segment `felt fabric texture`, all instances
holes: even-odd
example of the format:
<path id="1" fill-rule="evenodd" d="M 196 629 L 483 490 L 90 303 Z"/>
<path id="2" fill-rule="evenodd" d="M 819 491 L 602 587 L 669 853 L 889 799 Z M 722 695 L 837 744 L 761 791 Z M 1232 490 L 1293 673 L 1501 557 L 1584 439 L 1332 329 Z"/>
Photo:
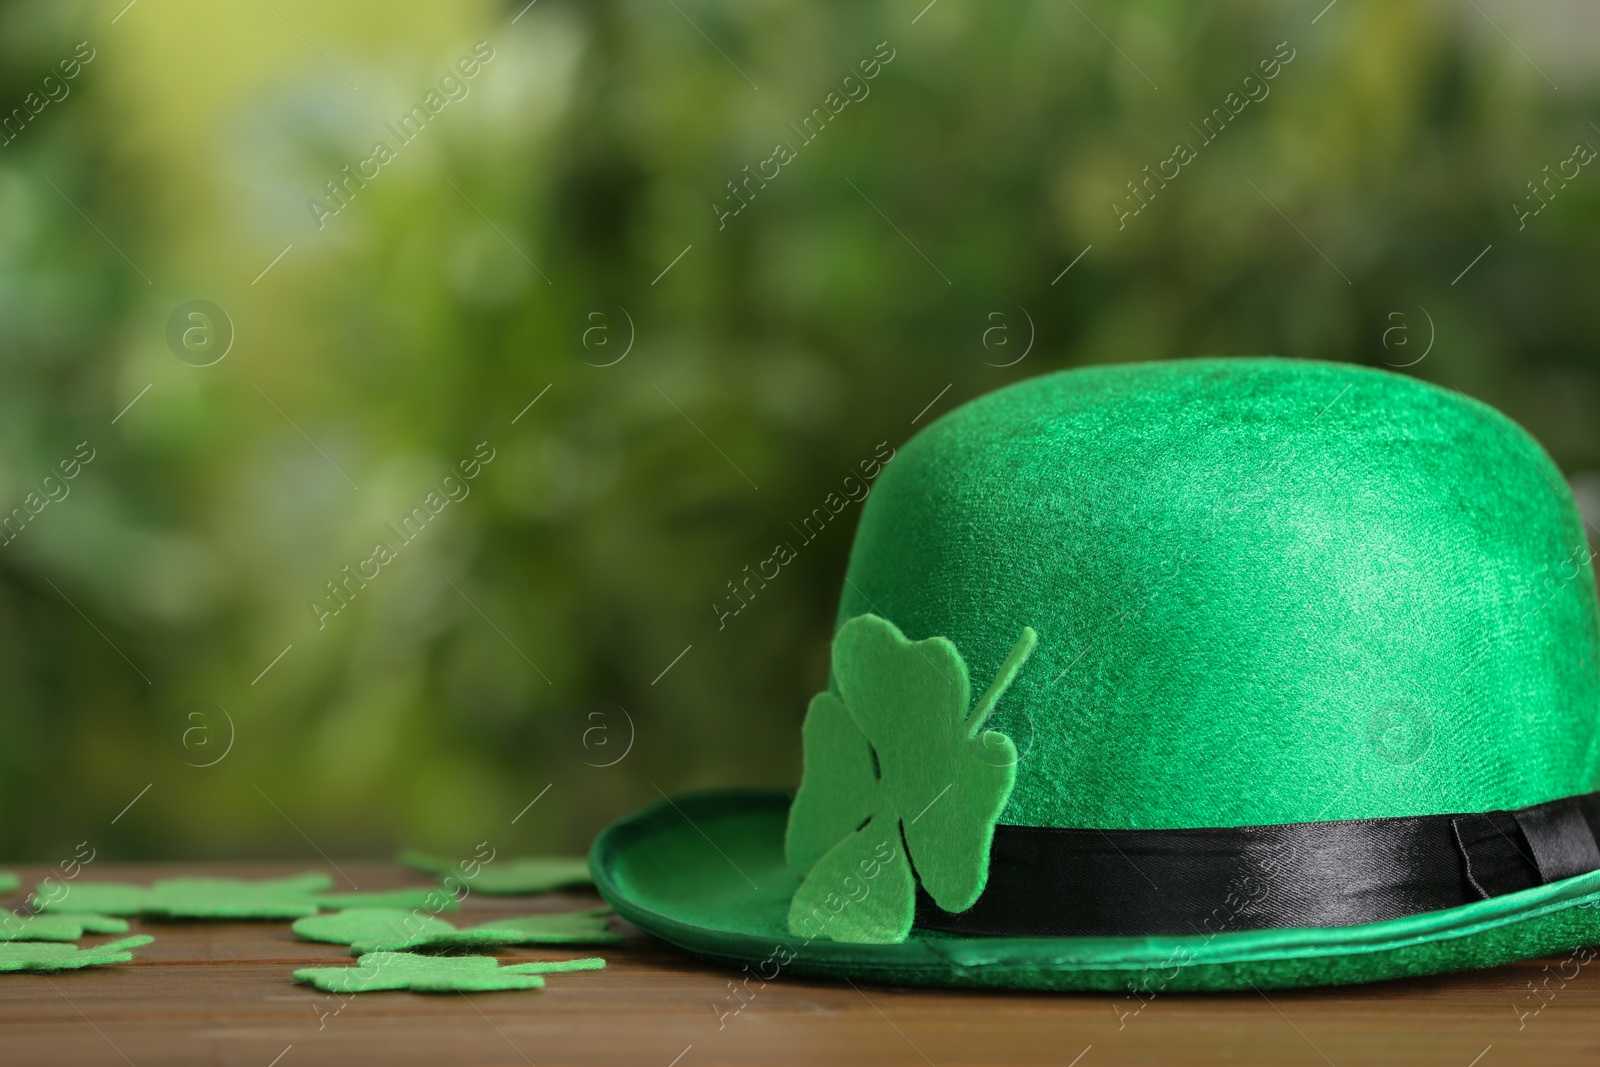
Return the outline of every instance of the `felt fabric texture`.
<path id="1" fill-rule="evenodd" d="M 1109 991 L 1146 1000 L 1155 992 L 1264 989 L 1354 983 L 1490 966 L 1600 943 L 1600 871 L 1457 908 L 1367 925 L 1318 929 L 1225 930 L 1213 935 L 1074 938 L 962 937 L 917 929 L 901 944 L 865 944 L 796 936 L 787 929 L 788 907 L 801 878 L 786 863 L 780 846 L 790 798 L 781 792 L 736 791 L 675 797 L 676 808 L 664 800 L 603 830 L 590 853 L 598 889 L 621 916 L 640 929 L 700 956 L 767 974 L 775 963 L 783 973 L 896 984 Z M 759 889 L 732 873 L 736 865 Z"/>
<path id="2" fill-rule="evenodd" d="M 817 694 L 809 704 L 802 728 L 802 759 L 804 787 L 797 793 L 785 834 L 785 850 L 790 865 L 798 872 L 809 872 L 840 840 L 861 828 L 872 811 L 878 787 L 876 760 L 871 746 L 837 696 L 828 692 Z"/>
<path id="3" fill-rule="evenodd" d="M 1040 647 L 990 722 L 1023 752 L 1002 824 L 1133 829 L 1248 825 L 1515 808 L 1600 788 L 1600 623 L 1583 525 L 1560 472 L 1533 439 L 1503 415 L 1454 391 L 1366 367 L 1272 359 L 1223 359 L 1088 367 L 1029 379 L 956 408 L 902 446 L 865 501 L 841 596 L 839 624 L 870 610 L 912 637 L 949 639 L 979 678 L 995 672 L 1023 624 L 1039 631 Z"/>
<path id="4" fill-rule="evenodd" d="M 311 899 L 321 908 L 335 910 L 381 907 L 404 909 L 423 909 L 431 912 L 459 910 L 460 899 L 442 889 L 402 888 L 401 889 L 314 894 Z"/>
<path id="5" fill-rule="evenodd" d="M 444 950 L 544 944 L 598 944 L 619 942 L 624 938 L 611 930 L 605 918 L 613 913 L 605 907 L 574 912 L 542 914 L 496 920 L 460 929 L 443 920 L 396 909 L 352 909 L 334 914 L 300 919 L 293 926 L 294 933 L 304 938 L 351 945 L 357 955 L 378 951 Z"/>
<path id="6" fill-rule="evenodd" d="M 984 888 L 994 823 L 1014 783 L 1016 753 L 1008 738 L 982 728 L 986 717 L 1037 642 L 1027 627 L 977 708 L 969 708 L 968 670 L 955 646 L 939 637 L 913 643 L 888 621 L 868 613 L 849 620 L 835 635 L 832 672 L 840 694 L 823 693 L 813 700 L 803 732 L 806 765 L 785 838 L 790 864 L 806 876 L 795 894 L 789 915 L 790 931 L 806 936 L 868 942 L 904 941 L 912 926 L 917 880 L 946 911 L 969 908 Z"/>
<path id="7" fill-rule="evenodd" d="M 154 941 L 153 937 L 146 935 L 137 935 L 84 950 L 75 945 L 50 942 L 24 942 L 14 941 L 0 942 L 0 971 L 50 972 L 129 962 L 134 958 L 131 949 Z"/>
<path id="8" fill-rule="evenodd" d="M 453 933 L 457 929 L 452 923 L 429 914 L 399 909 L 381 908 L 354 908 L 327 914 L 320 914 L 297 919 L 292 926 L 293 933 L 304 939 L 348 945 L 360 941 L 402 941 L 414 936 L 435 933 Z"/>
<path id="9" fill-rule="evenodd" d="M 53 913 L 22 916 L 13 915 L 0 921 L 0 940 L 29 941 L 76 941 L 86 934 L 115 934 L 126 933 L 129 927 L 124 920 L 101 915 L 68 913 Z"/>
<path id="10" fill-rule="evenodd" d="M 522 916 L 496 920 L 450 932 L 437 932 L 419 935 L 398 942 L 380 943 L 356 942 L 352 947 L 358 953 L 382 948 L 414 950 L 419 948 L 431 950 L 565 944 L 614 944 L 624 940 L 623 936 L 613 931 L 605 917 L 613 914 L 609 906 L 577 912 Z"/>
<path id="11" fill-rule="evenodd" d="M 470 875 L 460 870 L 460 866 L 452 861 L 408 848 L 400 853 L 398 861 L 414 869 L 442 875 L 452 887 L 458 882 L 472 891 L 492 895 L 531 895 L 559 889 L 588 887 L 593 884 L 585 858 L 548 856 L 498 859 L 478 864 L 477 874 Z"/>
<path id="12" fill-rule="evenodd" d="M 459 905 L 449 894 L 433 890 L 404 890 L 369 893 L 327 893 L 331 880 L 327 875 L 315 872 L 280 879 L 248 880 L 221 878 L 177 878 L 158 880 L 149 886 L 109 882 L 75 882 L 71 893 L 54 903 L 46 903 L 42 910 L 53 913 L 86 911 L 113 916 L 140 915 L 177 919 L 280 920 L 313 915 L 324 909 L 381 906 L 428 908 L 432 910 L 452 910 Z"/>
<path id="13" fill-rule="evenodd" d="M 356 966 L 296 969 L 294 980 L 312 984 L 327 992 L 348 993 L 396 990 L 410 990 L 416 992 L 462 992 L 531 989 L 542 988 L 544 981 L 541 975 L 604 968 L 605 960 L 596 958 L 561 961 L 539 961 L 502 966 L 491 956 L 427 956 L 404 952 L 374 952 L 361 956 Z"/>

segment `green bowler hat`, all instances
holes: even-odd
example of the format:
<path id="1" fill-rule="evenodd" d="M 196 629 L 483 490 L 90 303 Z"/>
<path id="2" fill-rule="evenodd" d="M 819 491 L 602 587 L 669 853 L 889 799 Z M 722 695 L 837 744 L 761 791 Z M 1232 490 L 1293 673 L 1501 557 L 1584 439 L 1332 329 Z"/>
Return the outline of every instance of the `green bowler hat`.
<path id="1" fill-rule="evenodd" d="M 1039 376 L 968 403 L 918 433 L 882 471 L 863 510 L 842 593 L 828 685 L 806 710 L 799 792 L 728 792 L 668 800 L 609 827 L 589 858 L 599 889 L 616 911 L 647 932 L 765 982 L 784 972 L 886 982 L 1131 992 L 1324 985 L 1483 967 L 1600 943 L 1600 618 L 1584 525 L 1557 467 L 1521 428 L 1479 402 L 1402 376 L 1350 366 L 1270 359 L 1225 359 L 1096 367 Z"/>

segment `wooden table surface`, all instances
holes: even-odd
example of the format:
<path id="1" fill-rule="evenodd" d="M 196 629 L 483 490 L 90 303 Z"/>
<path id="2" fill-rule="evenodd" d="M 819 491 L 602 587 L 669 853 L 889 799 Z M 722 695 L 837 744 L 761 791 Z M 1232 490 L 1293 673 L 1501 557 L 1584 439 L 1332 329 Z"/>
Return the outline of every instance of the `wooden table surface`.
<path id="1" fill-rule="evenodd" d="M 1434 1065 L 1477 1067 L 1600 1063 L 1600 972 L 1545 960 L 1469 974 L 1331 990 L 1232 995 L 1162 995 L 1146 1003 L 1103 994 L 1043 995 L 927 990 L 780 978 L 730 1016 L 729 972 L 699 962 L 637 932 L 610 950 L 505 950 L 502 961 L 604 954 L 605 971 L 552 976 L 542 991 L 459 994 L 368 993 L 341 1000 L 291 980 L 295 967 L 353 962 L 343 947 L 295 939 L 287 923 L 156 923 L 133 920 L 134 931 L 155 935 L 132 964 L 47 975 L 0 974 L 0 1064 L 221 1065 L 292 1067 L 319 1064 L 641 1065 L 645 1067 L 845 1063 L 931 1065 L 1030 1063 L 1100 1067 L 1123 1064 Z M 266 878 L 324 867 L 280 864 L 114 865 L 101 861 L 84 878 L 141 882 L 182 873 Z M 582 893 L 498 899 L 475 894 L 467 898 L 458 922 L 593 905 Z M 390 864 L 348 863 L 339 868 L 363 890 L 427 884 L 425 878 Z M 46 872 L 23 866 L 24 888 Z"/>

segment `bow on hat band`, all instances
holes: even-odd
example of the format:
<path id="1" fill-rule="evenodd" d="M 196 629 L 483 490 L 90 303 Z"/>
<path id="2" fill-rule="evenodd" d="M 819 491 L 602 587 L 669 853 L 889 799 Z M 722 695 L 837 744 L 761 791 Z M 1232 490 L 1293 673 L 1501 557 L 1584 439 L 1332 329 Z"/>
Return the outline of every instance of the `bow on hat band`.
<path id="1" fill-rule="evenodd" d="M 957 914 L 943 911 L 919 888 L 915 918 L 917 927 L 965 935 L 1013 937 L 1186 935 L 1272 928 L 1353 926 L 1451 908 L 1600 870 L 1600 791 L 1505 811 L 1220 828 L 1157 830 L 1100 830 L 996 825 L 986 886 L 974 906 Z"/>

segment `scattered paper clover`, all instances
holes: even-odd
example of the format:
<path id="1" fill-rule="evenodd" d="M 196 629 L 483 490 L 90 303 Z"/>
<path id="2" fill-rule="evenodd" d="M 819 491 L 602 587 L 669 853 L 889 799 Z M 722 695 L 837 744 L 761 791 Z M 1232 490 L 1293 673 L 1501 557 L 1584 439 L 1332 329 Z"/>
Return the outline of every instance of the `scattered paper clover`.
<path id="1" fill-rule="evenodd" d="M 832 671 L 839 693 L 822 692 L 811 701 L 803 729 L 803 781 L 791 808 L 785 839 L 786 859 L 804 878 L 791 900 L 787 927 L 799 937 L 860 943 L 904 942 L 914 921 L 916 879 L 939 907 L 954 913 L 973 906 L 986 883 L 993 828 L 1013 789 L 1017 756 L 1010 738 L 981 727 L 1038 642 L 1034 630 L 1026 628 L 970 714 L 968 667 L 952 643 L 941 636 L 912 643 L 889 621 L 870 613 L 852 618 L 839 630 L 832 647 Z"/>
<path id="2" fill-rule="evenodd" d="M 419 907 L 431 910 L 452 910 L 458 906 L 453 896 L 434 890 L 408 889 L 373 892 L 328 893 L 332 880 L 323 873 L 309 873 L 285 878 L 261 880 L 183 877 L 159 880 L 148 886 L 109 882 L 75 882 L 68 893 L 42 904 L 42 912 L 91 912 L 103 915 L 142 915 L 172 919 L 281 920 L 314 915 L 321 911 L 358 907 Z"/>
<path id="3" fill-rule="evenodd" d="M 606 920 L 611 909 L 603 907 L 576 912 L 543 914 L 493 921 L 460 929 L 441 919 L 396 909 L 352 909 L 333 914 L 299 919 L 292 928 L 302 938 L 350 945 L 357 956 L 380 951 L 442 950 L 546 944 L 599 944 L 620 942 L 624 938 L 611 930 Z"/>
<path id="4" fill-rule="evenodd" d="M 0 916 L 0 941 L 46 941 L 59 942 L 76 941 L 86 933 L 97 934 L 119 934 L 128 932 L 128 924 L 123 920 L 100 915 L 67 913 L 22 915 L 12 912 Z"/>
<path id="5" fill-rule="evenodd" d="M 16 971 L 49 972 L 128 962 L 134 958 L 131 949 L 154 941 L 150 935 L 136 935 L 88 949 L 80 949 L 77 945 L 52 942 L 0 942 L 0 972 Z"/>
<path id="6" fill-rule="evenodd" d="M 543 893 L 557 889 L 592 886 L 593 881 L 585 859 L 569 857 L 527 857 L 470 864 L 476 872 L 459 869 L 464 865 L 408 848 L 399 855 L 399 862 L 414 869 L 441 875 L 447 888 L 457 883 L 487 895 L 518 895 Z"/>
<path id="7" fill-rule="evenodd" d="M 430 956 L 404 952 L 381 951 L 362 955 L 355 966 L 304 968 L 294 971 L 295 980 L 312 984 L 326 992 L 349 993 L 394 990 L 410 990 L 416 992 L 465 992 L 540 988 L 544 985 L 543 974 L 599 969 L 606 965 L 603 959 L 593 958 L 564 961 L 538 961 L 502 966 L 492 956 Z"/>

